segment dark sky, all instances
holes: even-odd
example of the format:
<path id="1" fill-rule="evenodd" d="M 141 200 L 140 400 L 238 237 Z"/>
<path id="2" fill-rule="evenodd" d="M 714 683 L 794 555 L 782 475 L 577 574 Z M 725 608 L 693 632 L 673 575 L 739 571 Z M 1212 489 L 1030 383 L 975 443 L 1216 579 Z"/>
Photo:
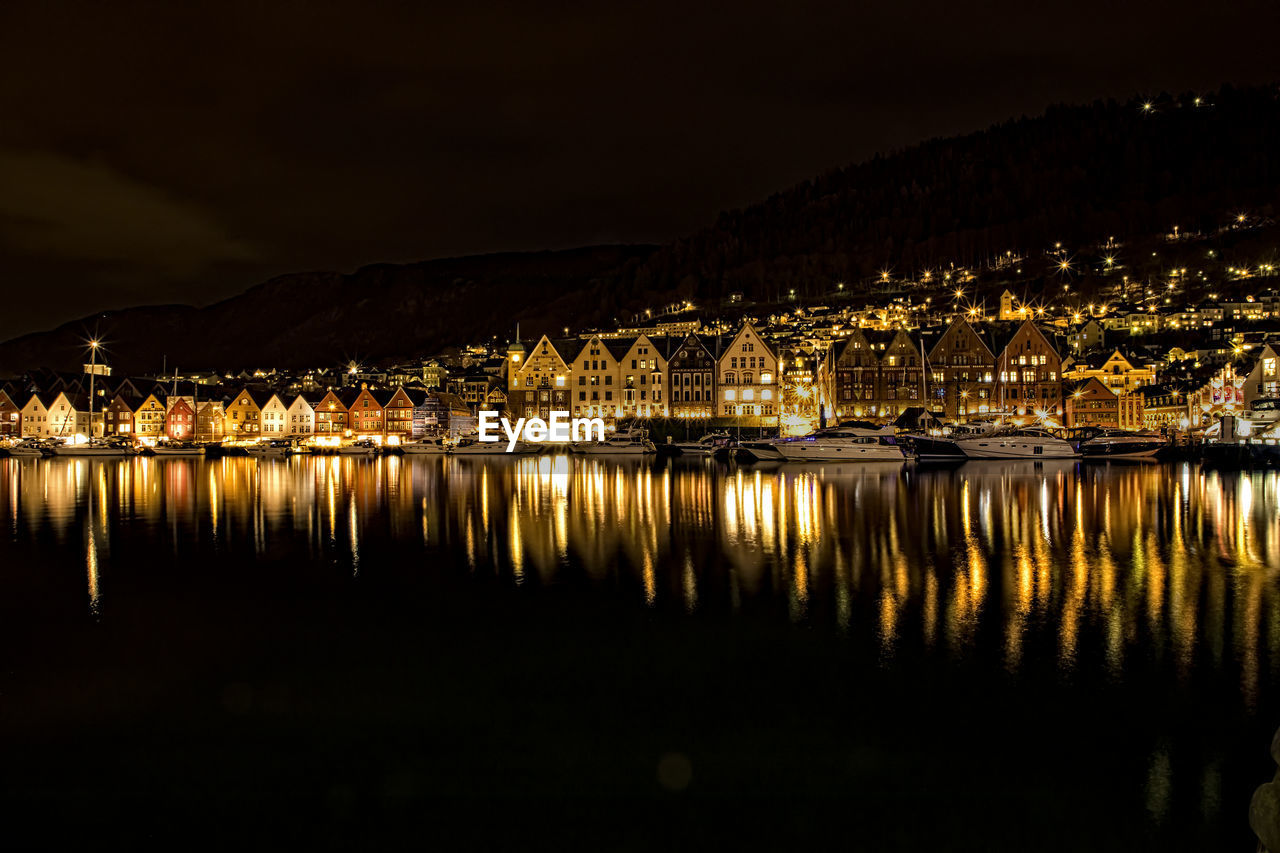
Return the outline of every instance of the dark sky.
<path id="1" fill-rule="evenodd" d="M 749 203 L 819 172 L 933 136 L 969 131 L 1053 104 L 1280 78 L 1274 50 L 1280 3 L 1220 4 L 838 3 L 447 4 L 177 3 L 95 3 L 5 3 L 0 11 L 0 341 L 107 308 L 154 302 L 209 303 L 278 273 L 514 249 L 558 248 L 605 241 L 660 242 L 708 224 L 719 210 Z"/>

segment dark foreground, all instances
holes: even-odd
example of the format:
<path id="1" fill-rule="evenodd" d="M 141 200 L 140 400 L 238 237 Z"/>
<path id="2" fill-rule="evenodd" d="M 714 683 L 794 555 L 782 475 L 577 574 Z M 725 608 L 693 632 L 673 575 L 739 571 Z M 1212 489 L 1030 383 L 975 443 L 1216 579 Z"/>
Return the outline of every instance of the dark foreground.
<path id="1" fill-rule="evenodd" d="M 931 552 L 938 583 L 908 581 L 901 608 L 866 590 L 893 580 L 847 582 L 794 542 L 783 550 L 788 560 L 809 560 L 800 590 L 794 568 L 767 563 L 755 587 L 736 590 L 732 569 L 706 555 L 694 565 L 701 597 L 690 607 L 688 562 L 674 550 L 632 573 L 628 549 L 565 558 L 557 572 L 510 576 L 506 514 L 490 507 L 491 548 L 478 564 L 423 525 L 399 528 L 394 494 L 369 507 L 358 480 L 328 509 L 338 521 L 319 536 L 252 541 L 270 522 L 232 524 L 225 508 L 216 535 L 172 500 L 156 512 L 116 470 L 89 469 L 111 510 L 76 499 L 62 528 L 55 499 L 46 502 L 49 524 L 12 523 L 4 541 L 0 628 L 3 669 L 0 728 L 5 835 L 25 846 L 54 847 L 71 838 L 255 847 L 273 843 L 330 848 L 408 846 L 650 850 L 835 845 L 868 850 L 1252 850 L 1246 815 L 1251 791 L 1275 771 L 1266 752 L 1275 726 L 1275 594 L 1231 579 L 1199 585 L 1195 601 L 1177 603 L 1180 551 L 1159 543 L 1166 574 L 1159 596 L 1128 583 L 1134 601 L 1117 629 L 1084 597 L 1072 605 L 1068 561 L 1061 563 L 1060 606 L 1027 610 L 1013 667 L 1000 602 L 1018 610 L 1018 575 L 972 577 L 972 553 L 934 549 L 937 530 L 868 561 L 915 577 L 920 548 Z M 900 500 L 921 531 L 936 494 L 897 476 L 875 481 L 880 498 L 836 490 L 865 513 L 892 511 Z M 971 593 L 990 603 L 929 635 L 928 608 Z M 1069 499 L 1070 480 L 1029 485 L 1031 513 Z M 718 495 L 734 473 L 700 469 Z M 511 509 L 537 519 L 542 505 L 514 496 Z M 360 536 L 344 560 L 324 542 Z M 1114 630 L 1127 634 L 1123 667 L 1116 669 Z M 1017 476 L 995 507 L 1016 505 Z M 941 653 L 942 633 L 969 632 Z M 1172 520 L 1151 519 L 1162 544 Z M 1219 533 L 1178 533 L 1212 545 Z M 1070 623 L 1072 654 L 1064 663 L 1063 632 Z"/>

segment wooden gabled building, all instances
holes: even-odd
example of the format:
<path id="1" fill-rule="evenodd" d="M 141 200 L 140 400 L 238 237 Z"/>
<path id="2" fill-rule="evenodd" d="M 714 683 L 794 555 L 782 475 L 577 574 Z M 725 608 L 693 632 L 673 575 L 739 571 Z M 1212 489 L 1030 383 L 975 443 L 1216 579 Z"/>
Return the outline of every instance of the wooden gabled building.
<path id="1" fill-rule="evenodd" d="M 928 407 L 933 414 L 952 420 L 962 420 L 975 415 L 984 415 L 991 411 L 995 389 L 996 357 L 991 348 L 969 322 L 962 317 L 954 319 L 928 353 Z"/>
<path id="2" fill-rule="evenodd" d="M 574 341 L 554 343 L 545 334 L 528 351 L 518 339 L 508 347 L 506 368 L 508 392 L 508 409 L 513 417 L 534 417 L 549 418 L 552 411 L 573 411 L 573 407 L 581 407 L 586 401 L 585 396 L 577 396 L 586 387 L 570 386 L 571 366 L 565 361 L 562 352 L 568 352 Z"/>
<path id="3" fill-rule="evenodd" d="M 675 345 L 667 361 L 669 417 L 710 419 L 716 415 L 716 383 L 715 378 L 718 366 L 717 339 L 691 333 Z"/>
<path id="4" fill-rule="evenodd" d="M 747 427 L 777 426 L 781 412 L 780 385 L 778 378 L 778 358 L 776 353 L 751 324 L 744 324 L 735 335 L 726 342 L 717 358 L 717 377 L 714 389 L 718 417 L 732 419 L 734 423 Z"/>
<path id="5" fill-rule="evenodd" d="M 1061 358 L 1058 349 L 1044 332 L 1029 319 L 1020 324 L 1000 353 L 997 362 L 997 392 L 996 401 L 1000 409 L 1015 415 L 1042 418 L 1061 418 L 1064 413 L 1062 397 Z"/>
<path id="6" fill-rule="evenodd" d="M 22 406 L 20 419 L 21 435 L 28 438 L 40 438 L 49 437 L 48 406 L 40 393 L 32 393 Z"/>
<path id="7" fill-rule="evenodd" d="M 15 401 L 7 389 L 0 389 L 0 437 L 13 437 L 21 435 L 21 408 Z"/>
<path id="8" fill-rule="evenodd" d="M 175 441 L 188 441 L 195 438 L 195 412 L 187 398 L 182 396 L 176 396 L 168 404 L 168 410 L 165 415 L 164 432 L 169 439 Z"/>
<path id="9" fill-rule="evenodd" d="M 1092 376 L 1067 388 L 1064 397 L 1064 427 L 1085 427 L 1118 428 L 1120 424 L 1120 397 L 1096 376 Z"/>
<path id="10" fill-rule="evenodd" d="M 348 405 L 349 428 L 358 436 L 379 436 L 383 434 L 384 427 L 383 402 L 374 392 L 369 389 L 367 383 L 362 383 L 360 388 Z"/>
<path id="11" fill-rule="evenodd" d="M 135 412 L 142 402 L 141 398 L 125 392 L 117 392 L 106 407 L 104 425 L 104 434 L 109 435 L 134 436 L 135 432 Z"/>

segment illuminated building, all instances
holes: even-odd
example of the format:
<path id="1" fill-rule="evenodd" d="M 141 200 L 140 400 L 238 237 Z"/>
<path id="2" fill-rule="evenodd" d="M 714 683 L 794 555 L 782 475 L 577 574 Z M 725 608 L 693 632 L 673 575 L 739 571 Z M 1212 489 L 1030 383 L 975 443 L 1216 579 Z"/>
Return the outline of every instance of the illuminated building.
<path id="1" fill-rule="evenodd" d="M 1038 412 L 1060 417 L 1063 413 L 1062 403 L 1061 360 L 1058 351 L 1043 332 L 1031 320 L 1026 320 L 1017 329 L 1012 338 L 1002 350 L 997 362 L 997 385 L 996 402 L 1001 409 L 1019 415 L 1033 415 Z"/>
<path id="2" fill-rule="evenodd" d="M 732 419 L 735 424 L 746 427 L 776 426 L 779 422 L 781 410 L 778 375 L 778 357 L 771 347 L 750 323 L 744 325 L 722 350 L 718 359 L 718 380 L 714 389 L 718 418 Z"/>
<path id="3" fill-rule="evenodd" d="M 544 334 L 528 353 L 518 339 L 509 346 L 506 366 L 508 381 L 508 409 L 514 417 L 549 419 L 551 411 L 570 411 L 570 366 L 561 355 L 561 350 Z M 573 345 L 576 349 L 576 342 L 562 342 L 561 346 Z"/>
<path id="4" fill-rule="evenodd" d="M 1064 403 L 1065 413 L 1064 426 L 1069 427 L 1093 426 L 1107 428 L 1116 428 L 1120 427 L 1119 416 L 1119 396 L 1096 377 L 1091 377 L 1066 390 Z"/>
<path id="5" fill-rule="evenodd" d="M 178 441 L 191 440 L 194 436 L 195 421 L 194 412 L 186 397 L 177 397 L 172 400 L 165 415 L 164 426 L 165 435 L 172 440 Z"/>
<path id="6" fill-rule="evenodd" d="M 964 318 L 957 318 L 950 325 L 930 351 L 927 359 L 929 397 L 928 406 L 931 412 L 952 420 L 962 420 L 975 414 L 987 414 L 991 409 L 991 397 L 994 389 L 995 355 L 972 326 Z"/>
<path id="7" fill-rule="evenodd" d="M 671 417 L 684 418 L 712 418 L 715 401 L 715 377 L 717 361 L 711 350 L 715 340 L 691 333 L 684 338 L 668 358 L 669 412 Z"/>
<path id="8" fill-rule="evenodd" d="M 6 390 L 0 388 L 0 436 L 17 436 L 21 434 L 21 409 Z"/>

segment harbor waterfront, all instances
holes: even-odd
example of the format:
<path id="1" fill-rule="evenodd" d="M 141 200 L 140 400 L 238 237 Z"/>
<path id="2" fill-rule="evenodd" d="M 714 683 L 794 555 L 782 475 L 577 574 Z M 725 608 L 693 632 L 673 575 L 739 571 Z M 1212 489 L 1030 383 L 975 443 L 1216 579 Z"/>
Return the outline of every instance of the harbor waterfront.
<path id="1" fill-rule="evenodd" d="M 207 821 L 218 834 L 244 824 L 266 838 L 276 809 L 292 815 L 280 837 L 378 840 L 420 823 L 424 840 L 515 844 L 555 829 L 612 848 L 621 821 L 630 839 L 668 848 L 736 839 L 806 841 L 851 825 L 867 849 L 1252 849 L 1248 798 L 1274 771 L 1267 749 L 1280 716 L 1280 472 L 1220 472 L 1195 463 L 1085 464 L 1073 459 L 975 461 L 943 467 L 895 463 L 735 465 L 704 458 L 420 455 L 392 456 L 0 458 L 0 599 L 4 644 L 3 797 L 15 822 L 40 825 L 51 843 L 69 829 L 131 827 L 142 836 Z"/>

